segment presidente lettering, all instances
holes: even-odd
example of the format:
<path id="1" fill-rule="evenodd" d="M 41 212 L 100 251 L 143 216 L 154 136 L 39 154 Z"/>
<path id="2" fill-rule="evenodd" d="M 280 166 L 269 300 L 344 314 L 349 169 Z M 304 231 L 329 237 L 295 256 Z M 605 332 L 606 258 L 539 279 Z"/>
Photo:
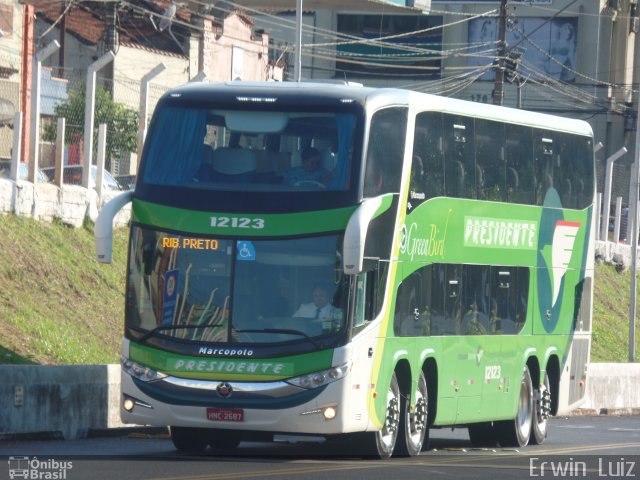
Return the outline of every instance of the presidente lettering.
<path id="1" fill-rule="evenodd" d="M 536 241 L 538 229 L 538 223 L 533 221 L 524 221 L 505 219 L 498 219 L 478 217 L 465 217 L 464 242 L 464 246 L 491 248 L 503 248 L 533 250 L 536 248 Z"/>
<path id="2" fill-rule="evenodd" d="M 184 360 L 180 359 L 175 361 L 173 370 L 177 371 L 190 372 L 213 372 L 218 373 L 271 374 L 275 375 L 280 374 L 284 374 L 288 369 L 289 365 L 285 363 L 241 361 L 239 362 L 211 360 Z"/>
<path id="3" fill-rule="evenodd" d="M 419 231 L 419 227 L 414 221 L 407 231 L 406 224 L 403 228 L 403 240 L 400 249 L 402 253 L 410 256 L 413 262 L 415 256 L 422 257 L 426 257 L 443 256 L 446 236 L 446 228 L 442 238 L 439 238 L 439 231 L 436 224 L 430 224 L 428 236 L 420 236 Z"/>

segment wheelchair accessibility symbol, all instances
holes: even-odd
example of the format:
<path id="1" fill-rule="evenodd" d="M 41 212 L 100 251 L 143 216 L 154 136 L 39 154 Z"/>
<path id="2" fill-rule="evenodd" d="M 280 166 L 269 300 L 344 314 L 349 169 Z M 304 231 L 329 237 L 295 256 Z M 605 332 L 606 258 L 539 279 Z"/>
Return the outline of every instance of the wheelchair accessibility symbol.
<path id="1" fill-rule="evenodd" d="M 237 241 L 237 260 L 242 261 L 255 261 L 255 249 L 253 245 L 250 241 Z"/>

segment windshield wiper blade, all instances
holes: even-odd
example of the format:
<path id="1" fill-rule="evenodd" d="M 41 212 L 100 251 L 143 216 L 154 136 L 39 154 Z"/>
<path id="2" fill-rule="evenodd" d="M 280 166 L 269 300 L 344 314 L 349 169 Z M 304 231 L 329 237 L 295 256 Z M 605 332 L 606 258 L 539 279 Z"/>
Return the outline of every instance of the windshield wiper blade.
<path id="1" fill-rule="evenodd" d="M 218 324 L 192 325 L 178 325 L 158 326 L 144 334 L 138 341 L 140 343 L 144 343 L 150 338 L 156 335 L 158 332 L 168 330 L 188 329 L 205 328 L 218 327 L 227 325 L 220 323 Z"/>
<path id="2" fill-rule="evenodd" d="M 320 344 L 307 334 L 301 331 L 293 329 L 284 329 L 269 328 L 265 329 L 239 329 L 241 330 L 234 329 L 234 333 L 265 333 L 282 334 L 286 334 L 302 336 L 316 347 L 321 348 Z"/>

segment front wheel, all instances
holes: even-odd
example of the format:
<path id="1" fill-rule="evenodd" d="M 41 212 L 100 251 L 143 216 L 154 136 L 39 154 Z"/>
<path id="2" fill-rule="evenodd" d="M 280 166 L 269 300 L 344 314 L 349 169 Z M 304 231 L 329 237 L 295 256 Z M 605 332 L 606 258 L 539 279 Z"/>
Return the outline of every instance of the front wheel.
<path id="1" fill-rule="evenodd" d="M 387 391 L 386 400 L 385 420 L 381 430 L 374 432 L 364 432 L 356 436 L 362 439 L 361 445 L 365 447 L 365 454 L 376 456 L 382 459 L 388 458 L 392 456 L 397 441 L 400 423 L 401 410 L 400 393 L 396 375 L 394 373 Z"/>
<path id="2" fill-rule="evenodd" d="M 208 444 L 207 431 L 203 429 L 188 427 L 177 427 L 171 426 L 170 429 L 171 439 L 176 449 L 180 451 L 191 452 L 193 453 L 202 452 L 207 448 Z"/>
<path id="3" fill-rule="evenodd" d="M 532 430 L 534 405 L 532 381 L 528 367 L 525 365 L 523 373 L 518 401 L 518 407 L 516 419 L 494 422 L 494 426 L 500 445 L 504 447 L 525 447 L 529 442 Z"/>
<path id="4" fill-rule="evenodd" d="M 236 449 L 242 440 L 241 435 L 237 432 L 229 430 L 223 430 L 211 429 L 208 434 L 208 443 L 211 448 L 225 450 L 232 450 Z"/>
<path id="5" fill-rule="evenodd" d="M 401 397 L 401 410 L 402 414 L 396 451 L 398 455 L 405 456 L 417 456 L 424 449 L 428 448 L 428 428 L 427 424 L 428 410 L 428 395 L 425 376 L 422 371 L 418 379 L 418 384 L 414 402 L 414 413 L 411 413 L 409 398 L 405 396 Z"/>

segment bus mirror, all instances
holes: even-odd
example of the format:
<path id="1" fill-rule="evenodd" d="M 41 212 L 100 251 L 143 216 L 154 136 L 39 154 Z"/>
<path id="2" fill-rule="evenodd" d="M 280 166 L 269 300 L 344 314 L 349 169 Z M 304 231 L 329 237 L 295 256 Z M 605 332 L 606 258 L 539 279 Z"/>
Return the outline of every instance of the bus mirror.
<path id="1" fill-rule="evenodd" d="M 118 195 L 102 207 L 96 221 L 95 230 L 95 247 L 97 260 L 101 263 L 111 263 L 112 259 L 112 254 L 113 220 L 116 214 L 128 203 L 133 199 L 133 191 L 129 190 Z"/>
<path id="2" fill-rule="evenodd" d="M 343 262 L 345 274 L 350 275 L 357 274 L 363 272 L 364 254 L 367 233 L 369 225 L 382 204 L 382 197 L 376 197 L 365 199 L 352 215 L 347 225 L 345 233 L 343 251 Z"/>

